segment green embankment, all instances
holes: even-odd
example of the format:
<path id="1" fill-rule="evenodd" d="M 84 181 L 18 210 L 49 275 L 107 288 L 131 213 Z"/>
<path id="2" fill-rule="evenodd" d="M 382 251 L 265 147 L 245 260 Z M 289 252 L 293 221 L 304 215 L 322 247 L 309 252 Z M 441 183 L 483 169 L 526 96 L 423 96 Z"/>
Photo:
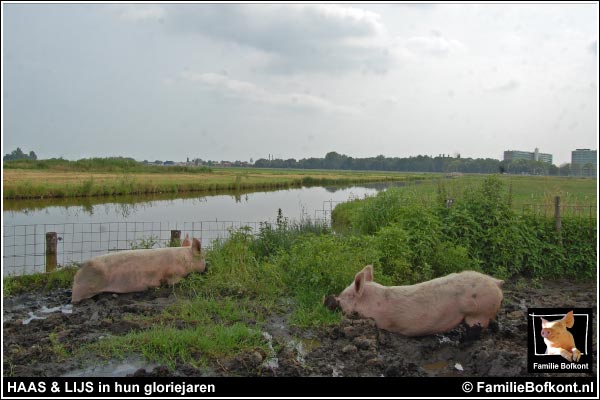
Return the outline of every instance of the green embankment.
<path id="1" fill-rule="evenodd" d="M 71 162 L 63 160 L 27 161 L 4 162 L 3 181 L 3 199 L 24 199 L 59 198 L 176 193 L 269 190 L 306 186 L 343 185 L 369 182 L 408 181 L 430 177 L 433 175 L 383 172 L 328 171 L 314 170 L 280 170 L 249 168 L 217 168 L 182 166 L 149 166 L 129 161 L 104 161 L 104 158 Z"/>

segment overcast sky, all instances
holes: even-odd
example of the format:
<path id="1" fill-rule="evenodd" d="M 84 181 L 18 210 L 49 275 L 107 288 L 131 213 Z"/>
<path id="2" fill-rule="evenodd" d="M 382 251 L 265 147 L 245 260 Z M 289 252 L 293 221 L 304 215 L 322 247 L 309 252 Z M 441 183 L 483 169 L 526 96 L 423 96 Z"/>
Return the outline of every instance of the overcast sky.
<path id="1" fill-rule="evenodd" d="M 35 151 L 39 158 L 63 157 L 71 160 L 87 157 L 126 156 L 141 160 L 248 160 L 268 157 L 291 158 L 324 157 L 329 150 L 355 157 L 401 157 L 460 153 L 462 157 L 502 159 L 504 150 L 540 151 L 553 154 L 556 166 L 569 161 L 575 148 L 597 148 L 598 120 L 598 4 L 194 4 L 2 4 L 3 155 L 19 147 L 26 152 Z"/>

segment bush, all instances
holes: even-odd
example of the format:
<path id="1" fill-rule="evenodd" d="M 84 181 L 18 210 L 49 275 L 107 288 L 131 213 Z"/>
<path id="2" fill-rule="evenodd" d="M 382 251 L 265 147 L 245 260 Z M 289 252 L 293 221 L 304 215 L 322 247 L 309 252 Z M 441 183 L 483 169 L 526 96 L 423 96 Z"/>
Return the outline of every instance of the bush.
<path id="1" fill-rule="evenodd" d="M 354 227 L 355 231 L 365 234 L 374 234 L 382 228 L 398 220 L 399 213 L 406 203 L 402 190 L 407 189 L 394 188 L 381 192 L 376 196 L 365 200 L 364 204 L 355 216 Z"/>
<path id="2" fill-rule="evenodd" d="M 231 232 L 228 239 L 216 241 L 212 249 L 207 252 L 207 259 L 209 263 L 208 273 L 204 276 L 197 277 L 201 282 L 203 292 L 210 295 L 219 296 L 225 295 L 234 297 L 271 298 L 277 295 L 282 289 L 280 272 L 270 263 L 260 263 L 251 248 L 253 238 L 248 227 Z"/>
<path id="3" fill-rule="evenodd" d="M 413 194 L 405 189 L 389 190 L 362 201 L 356 201 L 336 207 L 336 219 L 350 225 L 353 231 L 368 235 L 375 235 L 375 244 L 382 257 L 383 272 L 397 282 L 414 282 L 465 269 L 478 269 L 502 279 L 521 274 L 532 278 L 567 277 L 592 278 L 596 276 L 596 221 L 590 218 L 563 218 L 562 230 L 560 238 L 555 229 L 553 220 L 536 216 L 519 217 L 510 207 L 511 195 L 497 175 L 484 178 L 481 185 L 466 187 L 462 195 L 453 195 L 454 201 L 449 207 L 444 200 L 449 196 L 442 184 L 438 186 L 438 201 L 430 207 L 417 202 Z"/>
<path id="4" fill-rule="evenodd" d="M 308 219 L 304 219 L 299 222 L 289 222 L 289 219 L 282 215 L 281 209 L 279 209 L 276 224 L 272 224 L 265 222 L 260 224 L 259 232 L 250 245 L 251 250 L 255 253 L 259 260 L 265 260 L 274 256 L 281 251 L 288 251 L 296 240 L 300 237 L 308 233 L 319 234 L 324 234 L 329 232 L 329 228 L 325 224 Z"/>
<path id="5" fill-rule="evenodd" d="M 522 269 L 526 250 L 525 239 L 530 233 L 525 224 L 512 211 L 508 205 L 508 199 L 503 197 L 503 183 L 496 177 L 490 177 L 485 179 L 480 187 L 475 189 L 466 189 L 463 200 L 457 201 L 445 215 L 444 222 L 444 233 L 452 243 L 469 249 L 469 254 L 472 259 L 478 260 L 485 272 L 501 279 L 505 279 L 517 273 Z"/>
<path id="6" fill-rule="evenodd" d="M 565 259 L 564 275 L 575 278 L 586 279 L 596 279 L 597 275 L 597 231 L 596 220 L 589 218 L 569 218 L 563 220 L 561 233 L 562 245 L 564 249 L 564 261 Z"/>
<path id="7" fill-rule="evenodd" d="M 379 253 L 383 273 L 391 278 L 394 284 L 404 284 L 412 282 L 416 280 L 416 278 L 411 267 L 411 261 L 414 257 L 409 241 L 409 233 L 398 224 L 393 224 L 378 231 L 375 237 L 375 245 Z"/>
<path id="8" fill-rule="evenodd" d="M 361 237 L 339 237 L 331 235 L 320 235 L 308 234 L 295 242 L 288 252 L 280 252 L 275 262 L 283 274 L 284 282 L 288 291 L 295 299 L 297 303 L 296 308 L 292 317 L 293 322 L 303 325 L 317 325 L 328 321 L 331 313 L 326 313 L 322 301 L 323 296 L 331 294 L 338 294 L 353 281 L 356 273 L 369 264 L 377 264 L 378 254 L 370 239 Z M 383 278 L 383 283 L 389 284 L 389 280 Z M 307 314 L 315 319 L 306 318 Z M 324 322 L 320 317 L 327 318 Z"/>
<path id="9" fill-rule="evenodd" d="M 452 273 L 468 270 L 480 270 L 478 261 L 471 258 L 467 248 L 463 246 L 453 244 L 449 242 L 441 242 L 434 249 L 431 261 L 433 272 L 436 277 L 443 276 Z"/>

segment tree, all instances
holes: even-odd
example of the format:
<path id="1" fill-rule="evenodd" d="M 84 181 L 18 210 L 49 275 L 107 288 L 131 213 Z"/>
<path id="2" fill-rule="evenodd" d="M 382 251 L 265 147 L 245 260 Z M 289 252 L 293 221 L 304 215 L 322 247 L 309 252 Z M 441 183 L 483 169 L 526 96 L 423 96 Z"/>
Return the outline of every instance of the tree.
<path id="1" fill-rule="evenodd" d="M 37 160 L 37 156 L 34 151 L 31 151 L 28 155 L 24 153 L 23 152 L 20 147 L 16 147 L 18 148 L 9 154 L 6 154 L 3 158 L 4 161 L 18 160 L 22 159 L 26 159 Z"/>

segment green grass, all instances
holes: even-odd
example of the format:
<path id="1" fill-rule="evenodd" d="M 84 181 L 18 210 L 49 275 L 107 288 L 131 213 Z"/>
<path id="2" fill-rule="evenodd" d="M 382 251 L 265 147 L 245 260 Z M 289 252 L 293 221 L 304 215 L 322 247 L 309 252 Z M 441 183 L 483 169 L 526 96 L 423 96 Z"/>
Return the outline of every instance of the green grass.
<path id="1" fill-rule="evenodd" d="M 54 353 L 59 360 L 62 361 L 66 360 L 71 354 L 71 352 L 65 348 L 65 344 L 61 343 L 56 332 L 51 332 L 49 335 L 50 346 L 50 350 Z"/>
<path id="2" fill-rule="evenodd" d="M 597 201 L 597 181 L 594 179 L 566 177 L 521 176 L 508 175 L 496 175 L 495 177 L 510 191 L 513 209 L 519 209 L 528 204 L 553 204 L 555 196 L 560 196 L 563 205 L 582 206 L 595 206 Z M 424 197 L 430 201 L 435 198 L 441 187 L 447 193 L 448 197 L 459 199 L 464 197 L 465 192 L 481 184 L 488 176 L 482 175 L 467 175 L 448 179 L 426 181 L 419 185 L 415 185 L 414 191 L 420 197 Z"/>
<path id="3" fill-rule="evenodd" d="M 267 326 L 272 315 L 286 316 L 287 324 L 301 328 L 319 328 L 341 322 L 341 313 L 328 311 L 322 304 L 323 296 L 339 293 L 352 282 L 356 273 L 368 264 L 374 265 L 376 282 L 386 285 L 409 284 L 466 269 L 476 269 L 503 279 L 514 278 L 526 282 L 538 282 L 542 279 L 559 278 L 596 280 L 597 232 L 595 218 L 564 217 L 561 235 L 555 231 L 552 219 L 517 213 L 513 202 L 533 195 L 539 202 L 559 191 L 570 202 L 595 202 L 596 198 L 589 189 L 594 181 L 557 178 L 485 177 L 465 177 L 388 190 L 368 199 L 342 204 L 335 209 L 336 217 L 347 228 L 344 233 L 334 232 L 310 221 L 291 223 L 281 216 L 273 227 L 264 225 L 256 237 L 244 228 L 232 232 L 227 240 L 218 241 L 206 254 L 211 266 L 206 274 L 191 274 L 174 287 L 175 303 L 152 315 L 129 315 L 141 329 L 122 336 L 109 337 L 84 347 L 77 353 L 122 358 L 134 353 L 173 369 L 183 363 L 198 367 L 241 354 L 256 351 L 266 354 L 268 345 L 261 333 Z M 60 270 L 54 273 L 30 277 L 6 278 L 4 295 L 18 293 L 26 288 L 35 290 L 70 286 L 74 270 Z M 70 356 L 55 334 L 50 339 L 49 349 L 60 358 Z M 449 208 L 445 207 L 444 198 L 453 197 L 456 202 Z"/>
<path id="4" fill-rule="evenodd" d="M 37 273 L 28 275 L 16 276 L 8 276 L 3 278 L 3 297 L 12 296 L 28 292 L 46 292 L 57 289 L 64 288 L 71 288 L 74 276 L 77 271 L 77 267 L 65 267 L 50 273 Z"/>
<path id="5" fill-rule="evenodd" d="M 174 370 L 180 363 L 187 363 L 197 368 L 207 365 L 209 361 L 214 361 L 253 349 L 267 351 L 267 344 L 260 331 L 249 327 L 241 323 L 235 323 L 227 326 L 214 324 L 202 325 L 181 329 L 171 326 L 154 326 L 146 330 L 129 333 L 123 336 L 111 337 L 85 347 L 84 352 L 92 351 L 107 358 L 116 357 L 124 358 L 128 354 L 140 354 L 149 361 L 166 365 L 169 369 Z"/>
<path id="6" fill-rule="evenodd" d="M 417 174 L 342 171 L 268 170 L 241 168 L 227 168 L 191 171 L 174 171 L 163 166 L 160 171 L 132 170 L 109 171 L 100 169 L 92 169 L 88 171 L 52 169 L 24 169 L 12 168 L 4 170 L 3 183 L 3 198 L 8 199 L 25 199 L 56 198 L 139 195 L 151 195 L 167 193 L 184 193 L 195 192 L 214 193 L 226 191 L 245 191 L 285 189 L 296 187 L 321 185 L 348 185 L 367 182 L 410 181 L 425 176 Z"/>
<path id="7" fill-rule="evenodd" d="M 401 208 L 408 204 L 415 204 L 431 206 L 440 205 L 448 198 L 459 202 L 467 198 L 473 189 L 482 185 L 489 176 L 481 175 L 465 175 L 451 178 L 431 179 L 396 189 L 390 189 L 383 193 L 364 200 L 356 200 L 339 204 L 332 212 L 332 225 L 338 231 L 346 230 L 359 223 L 371 227 L 366 231 L 375 232 L 379 220 L 386 221 Z M 597 207 L 596 180 L 583 178 L 547 177 L 500 175 L 494 175 L 505 189 L 504 200 L 516 213 L 531 213 L 550 217 L 554 215 L 554 203 L 556 195 L 561 197 L 562 215 L 567 216 L 596 217 Z M 359 222 L 358 211 L 368 208 L 371 213 L 364 213 L 365 219 Z"/>
<path id="8" fill-rule="evenodd" d="M 76 161 L 72 161 L 61 159 L 33 160 L 23 159 L 19 160 L 3 161 L 3 169 L 49 170 L 60 171 L 83 172 L 126 172 L 133 173 L 137 172 L 154 173 L 164 173 L 167 171 L 171 173 L 209 173 L 213 171 L 210 167 L 202 166 L 177 166 L 147 165 L 129 158 L 119 157 L 109 157 L 105 158 L 97 158 L 81 159 Z"/>
<path id="9" fill-rule="evenodd" d="M 375 196 L 335 207 L 332 218 L 341 232 L 353 232 L 367 237 L 374 236 L 382 257 L 382 263 L 394 279 L 410 283 L 425 280 L 455 270 L 461 266 L 477 269 L 503 279 L 522 274 L 533 278 L 564 277 L 590 279 L 596 276 L 596 215 L 563 212 L 561 233 L 555 230 L 553 219 L 542 213 L 522 213 L 515 205 L 514 199 L 526 197 L 525 192 L 536 193 L 546 190 L 546 198 L 557 192 L 571 194 L 563 204 L 589 200 L 594 208 L 596 199 L 589 190 L 596 181 L 553 178 L 522 180 L 516 181 L 505 177 L 489 176 L 442 181 L 437 185 L 425 183 L 404 189 L 390 189 Z M 445 206 L 448 198 L 455 199 L 451 207 Z M 558 188 L 553 191 L 547 188 Z"/>

